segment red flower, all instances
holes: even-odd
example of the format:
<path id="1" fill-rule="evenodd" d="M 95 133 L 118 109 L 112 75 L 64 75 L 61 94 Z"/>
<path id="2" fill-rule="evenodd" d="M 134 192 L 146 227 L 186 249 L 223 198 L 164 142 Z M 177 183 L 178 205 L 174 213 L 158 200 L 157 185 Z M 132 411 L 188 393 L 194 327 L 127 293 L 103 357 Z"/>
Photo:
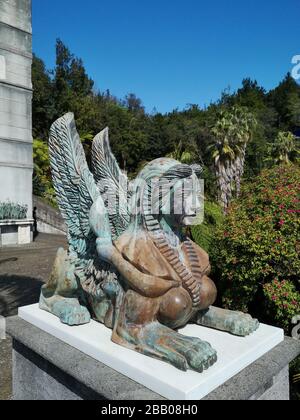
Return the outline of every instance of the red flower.
<path id="1" fill-rule="evenodd" d="M 286 223 L 285 222 L 282 218 L 279 223 L 280 226 L 282 226 Z"/>

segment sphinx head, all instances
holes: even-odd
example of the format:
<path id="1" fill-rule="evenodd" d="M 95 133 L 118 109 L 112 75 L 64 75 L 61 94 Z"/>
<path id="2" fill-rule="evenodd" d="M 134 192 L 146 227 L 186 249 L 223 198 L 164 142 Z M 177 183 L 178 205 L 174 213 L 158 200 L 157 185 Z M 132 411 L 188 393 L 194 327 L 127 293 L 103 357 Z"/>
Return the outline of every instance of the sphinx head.
<path id="1" fill-rule="evenodd" d="M 149 163 L 140 173 L 136 181 L 136 188 L 138 200 L 136 201 L 142 217 L 152 216 L 158 220 L 163 219 L 172 227 L 188 226 L 201 223 L 203 208 L 202 204 L 203 192 L 202 184 L 199 179 L 202 171 L 201 167 L 197 165 L 188 166 L 172 159 L 162 158 Z"/>

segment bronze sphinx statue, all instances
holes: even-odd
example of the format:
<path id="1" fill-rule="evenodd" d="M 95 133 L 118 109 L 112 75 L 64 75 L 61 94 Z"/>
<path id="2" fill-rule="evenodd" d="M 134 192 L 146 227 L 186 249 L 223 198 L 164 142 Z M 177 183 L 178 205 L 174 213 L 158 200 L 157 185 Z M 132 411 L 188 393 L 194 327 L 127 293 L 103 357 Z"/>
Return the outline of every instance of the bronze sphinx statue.
<path id="1" fill-rule="evenodd" d="M 110 149 L 107 128 L 94 139 L 92 153 L 92 174 L 88 167 L 72 114 L 67 114 L 52 125 L 50 135 L 49 146 L 53 179 L 59 206 L 68 228 L 69 251 L 59 250 L 49 282 L 41 289 L 40 308 L 58 316 L 62 322 L 71 326 L 88 323 L 92 317 L 112 330 L 112 342 L 169 363 L 184 371 L 190 369 L 201 372 L 214 364 L 218 358 L 216 352 L 209 344 L 197 338 L 184 336 L 176 331 L 190 322 L 243 336 L 253 333 L 260 324 L 248 315 L 213 307 L 217 294 L 216 286 L 209 277 L 210 265 L 207 253 L 185 236 L 181 228 L 192 224 L 198 216 L 200 208 L 198 197 L 200 166 L 183 165 L 172 159 L 162 158 L 149 163 L 131 184 L 121 171 Z M 180 202 L 180 211 L 174 210 Z"/>

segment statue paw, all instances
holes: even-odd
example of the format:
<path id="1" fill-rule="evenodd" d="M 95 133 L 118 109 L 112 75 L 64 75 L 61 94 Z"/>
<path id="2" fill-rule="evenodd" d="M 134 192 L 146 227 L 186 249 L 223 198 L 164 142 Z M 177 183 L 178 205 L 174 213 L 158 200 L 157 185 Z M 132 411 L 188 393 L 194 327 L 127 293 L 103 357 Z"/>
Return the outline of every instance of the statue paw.
<path id="1" fill-rule="evenodd" d="M 232 319 L 228 318 L 227 325 L 228 331 L 234 335 L 238 336 L 245 337 L 253 333 L 258 329 L 260 324 L 259 324 L 258 320 L 252 318 L 250 315 L 242 313 L 233 313 Z"/>
<path id="2" fill-rule="evenodd" d="M 248 314 L 243 313 L 219 308 L 211 306 L 207 311 L 198 313 L 195 319 L 196 323 L 206 327 L 213 328 L 233 334 L 239 336 L 244 337 L 249 335 L 256 331 L 259 327 L 259 323 L 258 320 L 254 319 Z"/>
<path id="3" fill-rule="evenodd" d="M 61 322 L 70 326 L 77 326 L 86 324 L 90 322 L 91 318 L 90 314 L 87 308 L 75 303 L 70 303 L 65 301 L 61 301 L 56 303 L 53 307 L 53 313 L 59 317 Z"/>
<path id="4" fill-rule="evenodd" d="M 208 369 L 217 362 L 217 353 L 209 343 L 203 341 L 198 338 L 195 338 L 184 336 L 174 331 L 164 327 L 158 327 L 156 332 L 157 338 L 154 342 L 147 340 L 148 347 L 151 345 L 157 354 L 161 354 L 163 359 L 174 365 L 178 368 L 185 371 L 189 369 L 202 373 L 203 371 Z M 153 338 L 153 331 L 149 336 Z"/>
<path id="5" fill-rule="evenodd" d="M 208 342 L 203 341 L 197 338 L 193 338 L 182 336 L 180 338 L 174 346 L 177 352 L 184 356 L 190 369 L 201 373 L 208 369 L 216 363 L 217 359 L 217 353 Z"/>

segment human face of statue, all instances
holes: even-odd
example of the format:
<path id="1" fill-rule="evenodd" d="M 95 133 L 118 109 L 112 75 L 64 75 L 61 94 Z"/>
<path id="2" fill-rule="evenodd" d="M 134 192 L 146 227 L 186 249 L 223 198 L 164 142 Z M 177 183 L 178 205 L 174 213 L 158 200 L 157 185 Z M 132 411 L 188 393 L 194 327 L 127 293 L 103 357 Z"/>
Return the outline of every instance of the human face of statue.
<path id="1" fill-rule="evenodd" d="M 177 227 L 194 225 L 200 223 L 199 218 L 202 213 L 203 206 L 201 206 L 202 191 L 200 182 L 194 174 L 192 177 L 178 181 L 170 192 L 169 197 L 165 200 L 167 204 L 163 208 L 163 216 L 170 226 Z"/>
<path id="2" fill-rule="evenodd" d="M 184 201 L 183 209 L 182 220 L 181 224 L 184 226 L 190 226 L 194 225 L 197 219 L 200 212 L 201 212 L 201 208 L 200 201 L 198 196 L 192 192 L 188 195 L 188 196 Z"/>

